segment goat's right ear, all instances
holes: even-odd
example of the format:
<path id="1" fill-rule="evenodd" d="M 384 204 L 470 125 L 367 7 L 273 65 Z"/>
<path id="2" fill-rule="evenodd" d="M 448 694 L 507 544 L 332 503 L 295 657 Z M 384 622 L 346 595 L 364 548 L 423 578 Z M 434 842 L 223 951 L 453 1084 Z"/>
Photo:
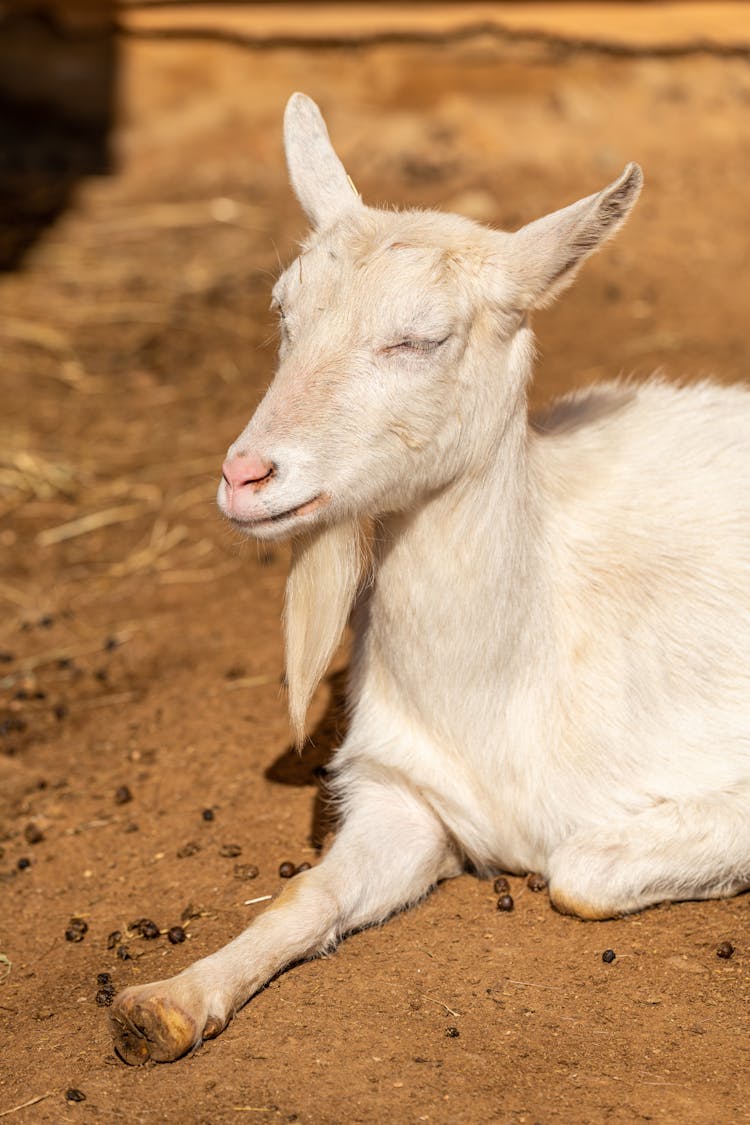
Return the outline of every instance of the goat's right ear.
<path id="1" fill-rule="evenodd" d="M 294 92 L 287 104 L 284 120 L 284 139 L 287 163 L 292 187 L 302 207 L 314 228 L 327 227 L 346 211 L 362 205 L 361 200 L 331 144 L 325 123 L 316 103 L 304 94 Z"/>

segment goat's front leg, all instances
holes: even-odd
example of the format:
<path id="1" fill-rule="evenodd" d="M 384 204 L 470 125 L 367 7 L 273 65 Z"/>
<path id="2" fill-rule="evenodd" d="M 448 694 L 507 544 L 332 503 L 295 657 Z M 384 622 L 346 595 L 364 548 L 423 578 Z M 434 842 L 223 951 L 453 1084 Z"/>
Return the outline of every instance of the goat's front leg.
<path id="1" fill-rule="evenodd" d="M 400 785 L 359 781 L 345 791 L 347 815 L 330 851 L 318 866 L 295 877 L 268 909 L 234 941 L 174 977 L 147 985 L 130 987 L 116 998 L 110 1016 L 117 1053 L 129 1064 L 175 1060 L 223 1030 L 239 1008 L 272 977 L 289 964 L 332 947 L 340 936 L 363 925 L 379 922 L 398 909 L 415 902 L 439 880 L 459 873 L 462 865 L 441 823 L 419 797 Z"/>

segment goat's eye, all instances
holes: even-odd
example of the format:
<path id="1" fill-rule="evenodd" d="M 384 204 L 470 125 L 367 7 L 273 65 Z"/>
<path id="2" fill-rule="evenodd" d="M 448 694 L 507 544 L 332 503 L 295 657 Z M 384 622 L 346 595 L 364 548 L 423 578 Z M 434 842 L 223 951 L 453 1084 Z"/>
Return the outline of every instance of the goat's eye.
<path id="1" fill-rule="evenodd" d="M 286 312 L 283 306 L 276 301 L 273 306 L 278 316 L 281 335 L 284 340 L 287 340 L 289 336 L 289 327 Z"/>
<path id="2" fill-rule="evenodd" d="M 450 334 L 435 338 L 406 337 L 383 349 L 384 354 L 412 353 L 425 354 L 434 352 L 450 339 Z"/>

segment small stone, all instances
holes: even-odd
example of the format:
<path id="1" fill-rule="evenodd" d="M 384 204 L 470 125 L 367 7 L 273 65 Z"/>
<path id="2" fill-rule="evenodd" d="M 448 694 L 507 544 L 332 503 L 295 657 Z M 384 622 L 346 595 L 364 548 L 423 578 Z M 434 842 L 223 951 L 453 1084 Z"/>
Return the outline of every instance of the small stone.
<path id="1" fill-rule="evenodd" d="M 616 954 L 614 950 L 610 949 L 606 949 L 602 954 L 602 961 L 608 964 L 612 963 L 616 958 Z"/>
<path id="2" fill-rule="evenodd" d="M 502 912 L 511 912 L 514 908 L 514 900 L 510 894 L 502 894 L 498 900 L 497 905 L 497 909 Z"/>
<path id="3" fill-rule="evenodd" d="M 510 884 L 506 877 L 501 876 L 495 879 L 493 886 L 494 893 L 500 895 L 508 894 L 510 890 Z"/>
<path id="4" fill-rule="evenodd" d="M 66 1100 L 70 1102 L 82 1102 L 86 1100 L 86 1095 L 80 1090 L 76 1088 L 70 1088 L 66 1091 L 65 1096 Z"/>
<path id="5" fill-rule="evenodd" d="M 234 877 L 241 880 L 251 880 L 256 878 L 259 874 L 259 868 L 253 864 L 235 864 L 234 869 Z"/>
<path id="6" fill-rule="evenodd" d="M 460 1035 L 460 1031 L 454 1026 L 448 1026 L 445 1031 L 445 1036 L 451 1038 L 458 1038 Z"/>
<path id="7" fill-rule="evenodd" d="M 24 870 L 28 869 L 31 865 L 31 860 L 27 857 L 22 857 L 18 859 L 16 866 L 18 870 Z"/>
<path id="8" fill-rule="evenodd" d="M 287 879 L 293 877 L 296 872 L 296 868 L 295 864 L 289 861 L 285 861 L 280 864 L 278 872 L 280 878 Z"/>
<path id="9" fill-rule="evenodd" d="M 133 800 L 131 789 L 126 785 L 121 785 L 116 790 L 114 796 L 115 805 L 123 805 Z"/>
<path id="10" fill-rule="evenodd" d="M 114 949 L 122 940 L 122 934 L 120 930 L 110 932 L 107 938 L 106 945 L 108 950 Z"/>
<path id="11" fill-rule="evenodd" d="M 215 818 L 215 811 L 211 808 L 204 808 L 202 811 L 202 819 L 207 822 L 212 822 Z"/>
<path id="12" fill-rule="evenodd" d="M 528 888 L 533 892 L 540 892 L 546 889 L 547 883 L 542 875 L 535 873 L 528 874 L 527 883 Z"/>
<path id="13" fill-rule="evenodd" d="M 225 844 L 220 847 L 219 852 L 220 856 L 227 858 L 235 858 L 242 854 L 242 849 L 240 845 L 236 844 Z"/>
<path id="14" fill-rule="evenodd" d="M 167 935 L 168 939 L 171 944 L 179 944 L 185 941 L 187 936 L 185 930 L 180 926 L 173 926 L 168 930 Z"/>
<path id="15" fill-rule="evenodd" d="M 735 950 L 733 945 L 730 942 L 726 941 L 719 944 L 716 950 L 716 954 L 719 958 L 726 959 L 731 958 Z"/>

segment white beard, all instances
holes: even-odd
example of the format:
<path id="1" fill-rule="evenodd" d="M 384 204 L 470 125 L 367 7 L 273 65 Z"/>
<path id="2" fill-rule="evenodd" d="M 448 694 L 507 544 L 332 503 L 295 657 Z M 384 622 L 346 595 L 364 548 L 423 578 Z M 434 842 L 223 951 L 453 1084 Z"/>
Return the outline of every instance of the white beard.
<path id="1" fill-rule="evenodd" d="M 312 695 L 323 676 L 340 641 L 369 560 L 369 540 L 356 519 L 329 526 L 323 526 L 293 541 L 291 569 L 287 580 L 284 619 L 289 715 L 298 748 L 304 740 L 306 714 Z"/>

